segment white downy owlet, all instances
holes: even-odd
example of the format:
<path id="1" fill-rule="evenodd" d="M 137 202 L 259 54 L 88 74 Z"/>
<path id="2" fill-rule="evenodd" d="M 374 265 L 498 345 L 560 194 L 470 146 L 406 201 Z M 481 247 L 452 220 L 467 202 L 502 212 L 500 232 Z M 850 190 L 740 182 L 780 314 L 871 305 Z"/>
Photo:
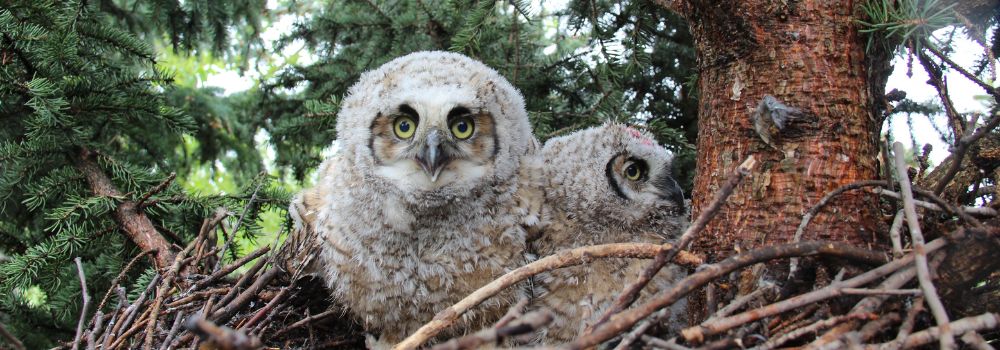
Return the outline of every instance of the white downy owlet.
<path id="1" fill-rule="evenodd" d="M 322 165 L 316 185 L 304 191 L 293 203 L 292 210 L 300 228 L 315 233 L 321 250 L 315 266 L 336 299 L 371 332 L 381 335 L 381 342 L 398 342 L 441 311 L 475 290 L 525 262 L 525 232 L 521 225 L 523 209 L 517 209 L 518 175 L 522 159 L 535 153 L 538 147 L 530 127 L 522 96 L 506 79 L 482 63 L 459 54 L 443 52 L 418 52 L 394 59 L 375 70 L 364 73 L 342 102 L 337 122 L 338 152 Z M 463 318 L 457 331 L 476 329 L 496 321 L 519 296 L 513 288 L 484 302 Z"/>

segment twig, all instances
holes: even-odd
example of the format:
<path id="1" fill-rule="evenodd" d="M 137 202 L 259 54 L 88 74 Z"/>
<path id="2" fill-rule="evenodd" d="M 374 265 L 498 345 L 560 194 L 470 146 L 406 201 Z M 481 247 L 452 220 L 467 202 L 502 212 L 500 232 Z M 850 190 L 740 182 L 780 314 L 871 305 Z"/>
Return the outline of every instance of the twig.
<path id="1" fill-rule="evenodd" d="M 125 294 L 125 290 L 122 286 L 115 289 L 118 299 L 118 303 L 107 326 L 104 334 L 101 339 L 102 349 L 107 349 L 110 344 L 111 338 L 114 334 L 114 329 L 118 320 L 119 315 L 124 316 L 124 308 L 127 301 L 127 297 Z"/>
<path id="2" fill-rule="evenodd" d="M 6 329 L 2 323 L 0 323 L 0 335 L 16 350 L 26 350 L 26 349 L 22 342 L 15 336 Z"/>
<path id="3" fill-rule="evenodd" d="M 651 258 L 657 256 L 664 250 L 670 250 L 674 247 L 668 243 L 662 245 L 643 243 L 617 243 L 580 247 L 561 251 L 518 268 L 498 278 L 467 296 L 455 304 L 440 312 L 431 320 L 401 342 L 395 345 L 392 349 L 415 349 L 443 330 L 448 328 L 464 313 L 502 290 L 537 274 L 557 269 L 589 263 L 595 259 L 610 258 Z M 697 266 L 701 263 L 701 259 L 686 252 L 680 252 L 674 260 L 678 263 Z"/>
<path id="4" fill-rule="evenodd" d="M 506 338 L 536 331 L 542 328 L 552 322 L 553 318 L 552 313 L 543 310 L 529 313 L 517 320 L 512 322 L 508 325 L 497 328 L 490 328 L 464 337 L 453 339 L 441 344 L 434 346 L 432 350 L 451 350 L 476 349 L 487 344 L 496 344 Z"/>
<path id="5" fill-rule="evenodd" d="M 168 350 L 182 323 L 184 316 L 184 312 L 182 311 L 175 316 L 175 320 L 163 342 L 158 350 Z"/>
<path id="6" fill-rule="evenodd" d="M 1000 315 L 992 313 L 987 313 L 980 315 L 961 319 L 951 323 L 952 330 L 961 333 L 980 330 L 997 328 L 1000 323 Z M 912 348 L 928 344 L 941 337 L 943 333 L 939 327 L 933 327 L 926 330 L 914 333 L 907 337 L 902 345 L 902 349 Z M 879 349 L 885 346 L 891 346 L 892 343 L 882 343 L 884 344 L 867 345 L 865 349 Z"/>
<path id="7" fill-rule="evenodd" d="M 240 267 L 270 251 L 270 246 L 263 246 L 255 251 L 224 267 L 216 271 L 207 278 L 195 284 L 195 285 L 192 289 L 196 290 L 202 288 L 231 273 Z"/>
<path id="8" fill-rule="evenodd" d="M 214 348 L 241 350 L 254 350 L 262 348 L 263 345 L 258 338 L 240 331 L 232 329 L 228 327 L 221 327 L 212 322 L 207 320 L 200 314 L 195 314 L 186 323 L 185 328 L 200 335 L 203 338 L 207 339 L 210 343 L 214 343 Z"/>
<path id="9" fill-rule="evenodd" d="M 850 288 L 842 288 L 841 291 L 843 294 L 852 295 L 921 295 L 922 293 L 920 289 L 872 289 Z"/>
<path id="10" fill-rule="evenodd" d="M 692 350 L 690 348 L 677 344 L 675 339 L 666 340 L 646 335 L 642 335 L 642 340 L 647 344 L 655 349 L 682 350 Z"/>
<path id="11" fill-rule="evenodd" d="M 259 259 L 252 267 L 239 278 L 226 295 L 219 299 L 216 306 L 220 307 L 226 305 L 234 298 L 239 295 L 240 290 L 250 283 L 251 280 L 256 277 L 258 272 L 266 265 L 267 261 L 264 259 Z M 205 315 L 215 311 L 213 308 L 207 308 Z"/>
<path id="12" fill-rule="evenodd" d="M 290 331 L 308 324 L 315 321 L 320 320 L 338 313 L 342 313 L 345 311 L 338 309 L 331 309 L 318 314 L 309 316 L 286 327 L 280 330 L 274 334 L 274 337 L 279 337 L 284 334 Z"/>
<path id="13" fill-rule="evenodd" d="M 148 202 L 147 202 L 151 196 L 161 192 L 172 183 L 176 176 L 176 172 L 171 172 L 166 179 L 149 191 L 143 195 L 137 203 L 137 206 L 141 209 L 146 207 Z"/>
<path id="14" fill-rule="evenodd" d="M 777 286 L 772 283 L 763 282 L 761 287 L 746 295 L 736 298 L 726 306 L 719 310 L 709 318 L 709 320 L 716 319 L 727 316 L 743 307 L 747 303 L 756 298 L 762 294 L 772 292 L 777 290 Z"/>
<path id="15" fill-rule="evenodd" d="M 925 48 L 944 62 L 964 76 L 982 88 L 989 94 L 994 97 L 1000 97 L 1000 91 L 999 91 L 988 83 L 980 79 L 944 54 L 930 43 L 925 41 L 922 47 Z"/>
<path id="16" fill-rule="evenodd" d="M 87 291 L 86 279 L 80 256 L 74 259 L 76 265 L 80 281 L 83 303 L 80 313 L 81 312 L 76 331 L 76 334 L 74 338 L 72 349 L 74 350 L 78 350 L 80 341 L 82 337 L 87 310 L 90 303 L 90 297 Z"/>
<path id="17" fill-rule="evenodd" d="M 999 215 L 996 210 L 988 207 L 974 207 L 970 206 L 964 207 L 957 207 L 947 203 L 941 198 L 928 191 L 913 188 L 913 193 L 924 196 L 938 203 L 933 203 L 925 201 L 914 199 L 914 205 L 931 210 L 946 212 L 957 216 L 967 223 L 978 227 L 982 227 L 982 223 L 978 220 L 970 216 L 970 214 L 991 217 Z M 903 197 L 899 193 L 881 188 L 875 188 L 871 192 L 899 200 Z"/>
<path id="18" fill-rule="evenodd" d="M 87 332 L 87 349 L 90 350 L 96 349 L 97 344 L 97 340 L 102 330 L 104 316 L 105 316 L 103 312 L 98 309 L 95 314 L 95 317 L 92 319 L 94 323 L 94 328 L 89 332 Z"/>
<path id="19" fill-rule="evenodd" d="M 131 260 L 127 264 L 117 276 L 112 281 L 108 290 L 102 298 L 96 310 L 102 310 L 111 294 L 116 288 L 121 281 L 127 273 L 141 258 L 145 256 L 157 252 L 155 251 L 145 251 L 136 256 Z"/>
<path id="20" fill-rule="evenodd" d="M 896 168 L 900 186 L 900 191 L 903 197 L 904 209 L 914 249 L 918 281 L 924 297 L 941 330 L 940 342 L 942 350 L 948 350 L 955 349 L 954 335 L 950 329 L 948 316 L 933 284 L 927 262 L 927 254 L 922 233 L 919 224 L 907 171 L 905 160 L 903 155 L 904 149 L 902 143 L 896 142 L 893 146 Z"/>
<path id="21" fill-rule="evenodd" d="M 494 324 L 493 328 L 497 328 L 502 327 L 506 325 L 512 321 L 522 316 L 525 308 L 529 303 L 532 299 L 525 297 L 520 299 L 516 304 L 510 307 L 503 317 Z"/>
<path id="22" fill-rule="evenodd" d="M 924 310 L 924 297 L 918 297 L 913 301 L 912 305 L 899 329 L 897 336 L 895 339 L 896 347 L 900 346 L 910 334 L 916 321 L 916 317 Z"/>
<path id="23" fill-rule="evenodd" d="M 751 348 L 751 350 L 770 350 L 782 345 L 787 342 L 798 338 L 804 335 L 815 332 L 821 329 L 830 327 L 850 319 L 875 319 L 879 316 L 869 313 L 864 313 L 860 314 L 852 314 L 837 316 L 828 319 L 817 321 L 807 326 L 799 328 L 775 338 L 771 339 L 757 347 Z"/>
<path id="24" fill-rule="evenodd" d="M 624 336 L 614 350 L 626 350 L 630 348 L 630 345 L 643 335 L 653 325 L 662 322 L 663 319 L 670 316 L 670 310 L 668 307 L 657 312 L 652 316 L 642 321 L 630 332 Z"/>
<path id="25" fill-rule="evenodd" d="M 914 258 L 912 253 L 903 258 L 895 260 L 847 280 L 833 283 L 823 288 L 756 309 L 747 311 L 737 315 L 719 319 L 705 321 L 701 325 L 688 328 L 681 332 L 688 341 L 697 341 L 705 337 L 723 332 L 734 327 L 810 304 L 819 301 L 843 295 L 843 288 L 851 288 L 866 284 L 911 264 Z M 944 240 L 939 239 L 928 244 L 927 248 L 930 252 L 945 246 Z M 872 311 L 852 310 L 852 313 L 867 312 Z"/>
<path id="26" fill-rule="evenodd" d="M 589 333 L 606 322 L 613 316 L 631 305 L 638 297 L 641 291 L 651 280 L 674 256 L 676 252 L 686 248 L 717 214 L 743 178 L 749 175 L 751 170 L 755 167 L 756 161 L 752 154 L 738 166 L 723 185 L 717 192 L 712 202 L 685 231 L 678 241 L 677 250 L 666 250 L 657 255 L 635 282 L 626 287 L 614 302 L 593 324 L 588 326 L 584 333 Z"/>
<path id="27" fill-rule="evenodd" d="M 889 234 L 892 245 L 892 250 L 893 258 L 898 259 L 904 255 L 903 250 L 901 237 L 900 233 L 901 233 L 904 216 L 904 211 L 900 208 L 895 215 L 892 223 L 890 229 Z"/>
<path id="28" fill-rule="evenodd" d="M 970 330 L 965 333 L 961 338 L 966 344 L 968 344 L 977 350 L 994 350 L 994 348 L 980 335 L 974 330 Z"/>
<path id="29" fill-rule="evenodd" d="M 151 349 L 156 333 L 156 326 L 161 306 L 167 295 L 173 287 L 172 285 L 188 253 L 193 249 L 197 242 L 202 240 L 200 236 L 199 238 L 192 242 L 175 257 L 173 265 L 170 268 L 158 289 L 152 304 L 150 307 L 151 311 L 150 319 L 147 327 L 145 336 L 144 349 Z"/>
<path id="30" fill-rule="evenodd" d="M 604 325 L 595 329 L 593 333 L 580 337 L 567 347 L 571 349 L 581 349 L 596 345 L 611 338 L 634 325 L 657 310 L 671 305 L 685 295 L 717 278 L 740 268 L 767 261 L 794 256 L 825 255 L 835 256 L 871 262 L 880 262 L 885 260 L 878 254 L 843 243 L 825 242 L 800 242 L 800 243 L 776 245 L 760 248 L 741 254 L 733 256 L 721 262 L 703 267 L 697 272 L 676 283 L 672 288 L 656 295 L 642 305 L 622 312 L 614 316 Z"/>
<path id="31" fill-rule="evenodd" d="M 256 279 L 252 285 L 223 307 L 219 309 L 210 316 L 215 322 L 224 323 L 230 319 L 234 314 L 242 309 L 251 299 L 259 294 L 267 284 L 282 272 L 279 267 L 273 266 Z"/>
<path id="32" fill-rule="evenodd" d="M 232 231 L 232 235 L 228 237 L 221 250 L 220 256 L 213 269 L 213 271 L 219 270 L 226 252 L 229 248 L 237 234 L 239 229 L 245 218 L 247 213 L 250 209 L 256 199 L 259 189 L 263 186 L 264 182 L 262 181 L 257 185 L 234 226 Z"/>
<path id="33" fill-rule="evenodd" d="M 275 297 L 262 308 L 258 311 L 242 325 L 237 329 L 252 329 L 253 326 L 267 315 L 288 296 L 290 290 L 295 287 L 297 281 L 292 281 L 290 285 L 283 287 Z"/>
<path id="34" fill-rule="evenodd" d="M 865 180 L 841 186 L 828 193 L 814 206 L 804 215 L 793 237 L 792 243 L 799 242 L 806 228 L 814 216 L 834 198 L 839 195 L 845 192 L 871 186 L 886 186 L 887 181 L 879 180 Z M 795 257 L 790 260 L 790 266 L 788 275 L 788 279 L 792 278 L 797 270 L 799 259 Z"/>

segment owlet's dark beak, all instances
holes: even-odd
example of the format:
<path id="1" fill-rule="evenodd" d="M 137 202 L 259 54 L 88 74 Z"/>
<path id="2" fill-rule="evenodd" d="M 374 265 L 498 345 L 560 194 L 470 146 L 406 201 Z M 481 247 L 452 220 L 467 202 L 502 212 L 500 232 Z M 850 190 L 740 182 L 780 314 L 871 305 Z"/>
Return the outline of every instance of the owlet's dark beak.
<path id="1" fill-rule="evenodd" d="M 430 178 L 435 183 L 440 173 L 450 160 L 448 153 L 443 151 L 441 146 L 442 138 L 439 130 L 431 130 L 427 136 L 424 145 L 416 156 L 416 160 L 423 170 Z"/>

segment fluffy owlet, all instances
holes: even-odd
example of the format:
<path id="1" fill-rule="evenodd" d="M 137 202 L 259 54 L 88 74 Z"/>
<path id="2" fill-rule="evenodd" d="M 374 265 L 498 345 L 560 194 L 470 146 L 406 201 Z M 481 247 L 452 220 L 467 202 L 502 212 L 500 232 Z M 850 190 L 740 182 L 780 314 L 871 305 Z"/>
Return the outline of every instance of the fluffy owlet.
<path id="1" fill-rule="evenodd" d="M 315 265 L 336 300 L 348 308 L 370 331 L 380 334 L 382 342 L 397 342 L 433 318 L 434 314 L 494 279 L 524 263 L 525 233 L 515 204 L 521 160 L 537 151 L 521 95 L 508 81 L 484 64 L 459 54 L 443 52 L 418 52 L 392 60 L 379 68 L 363 74 L 344 99 L 337 119 L 338 152 L 322 165 L 316 185 L 302 193 L 293 204 L 293 212 L 302 230 L 314 232 L 319 241 L 320 253 Z M 477 328 L 500 317 L 517 297 L 514 290 L 487 300 L 463 320 L 464 329 Z"/>
<path id="2" fill-rule="evenodd" d="M 655 143 L 649 135 L 621 124 L 607 124 L 547 141 L 535 162 L 534 185 L 545 190 L 540 235 L 530 244 L 540 258 L 565 249 L 589 245 L 630 242 L 661 243 L 676 238 L 686 226 L 687 210 L 681 190 L 671 174 L 672 155 L 667 150 Z M 546 307 L 555 313 L 555 319 L 544 335 L 545 342 L 565 342 L 577 337 L 584 326 L 601 315 L 623 289 L 637 278 L 649 261 L 637 259 L 603 259 L 587 264 L 553 271 L 536 279 L 543 294 L 533 302 L 534 307 Z M 660 290 L 683 274 L 680 268 L 674 266 L 663 269 L 646 289 Z"/>

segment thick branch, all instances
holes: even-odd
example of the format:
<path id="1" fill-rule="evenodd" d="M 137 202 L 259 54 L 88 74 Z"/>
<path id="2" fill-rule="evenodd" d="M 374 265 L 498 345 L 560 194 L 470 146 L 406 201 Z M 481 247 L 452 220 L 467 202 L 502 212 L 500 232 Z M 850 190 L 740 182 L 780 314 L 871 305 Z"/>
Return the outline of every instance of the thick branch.
<path id="1" fill-rule="evenodd" d="M 132 242 L 145 252 L 156 251 L 155 261 L 158 269 L 167 268 L 173 260 L 173 254 L 168 243 L 163 236 L 158 233 L 149 219 L 140 209 L 137 203 L 131 200 L 123 200 L 113 212 L 113 216 L 127 234 Z M 109 178 L 94 160 L 89 151 L 83 150 L 77 160 L 76 166 L 84 175 L 94 195 L 110 197 L 122 197 L 121 193 L 113 184 Z"/>

